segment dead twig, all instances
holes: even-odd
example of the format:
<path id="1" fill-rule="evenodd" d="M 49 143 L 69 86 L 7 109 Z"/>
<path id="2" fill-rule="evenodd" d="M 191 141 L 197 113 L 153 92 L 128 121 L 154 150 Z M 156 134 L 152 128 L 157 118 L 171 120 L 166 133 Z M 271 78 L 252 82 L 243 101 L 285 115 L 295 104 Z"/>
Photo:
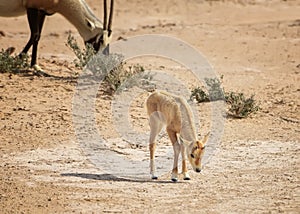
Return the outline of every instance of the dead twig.
<path id="1" fill-rule="evenodd" d="M 287 122 L 296 123 L 300 123 L 300 121 L 296 119 L 292 118 L 284 117 L 285 116 L 280 116 L 281 119 Z"/>

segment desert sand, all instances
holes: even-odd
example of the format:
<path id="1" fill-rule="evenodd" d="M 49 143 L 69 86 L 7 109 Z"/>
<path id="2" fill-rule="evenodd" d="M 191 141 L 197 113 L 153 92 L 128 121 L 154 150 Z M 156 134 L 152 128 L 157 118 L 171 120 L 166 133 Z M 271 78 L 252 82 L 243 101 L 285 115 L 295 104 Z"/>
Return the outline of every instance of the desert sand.
<path id="1" fill-rule="evenodd" d="M 39 46 L 38 63 L 52 77 L 38 77 L 30 70 L 17 73 L 0 73 L 0 213 L 300 213 L 300 160 L 299 156 L 300 116 L 300 76 L 300 2 L 295 0 L 253 0 L 209 1 L 193 0 L 183 1 L 165 0 L 143 1 L 116 1 L 113 28 L 113 42 L 147 34 L 159 34 L 179 39 L 197 49 L 210 63 L 218 76 L 224 75 L 222 87 L 229 91 L 243 92 L 248 95 L 254 94 L 262 109 L 244 120 L 225 117 L 222 135 L 217 147 L 199 175 L 190 169 L 191 181 L 170 182 L 170 173 L 172 165 L 172 149 L 166 134 L 162 133 L 158 140 L 157 164 L 161 175 L 157 181 L 150 180 L 147 134 L 149 130 L 144 102 L 148 92 L 132 88 L 124 93 L 135 93 L 135 97 L 131 97 L 126 115 L 119 112 L 117 98 L 105 94 L 100 86 L 95 103 L 95 120 L 97 132 L 101 133 L 102 142 L 83 142 L 84 137 L 90 134 L 89 129 L 83 129 L 79 134 L 74 121 L 74 98 L 78 90 L 78 82 L 81 71 L 73 65 L 74 53 L 65 45 L 69 31 L 81 42 L 81 38 L 75 28 L 59 14 L 47 17 Z M 198 84 L 189 77 L 187 68 L 174 62 L 156 57 L 138 57 L 131 61 L 139 64 L 147 70 L 169 75 L 174 80 L 185 83 L 184 93 L 188 99 L 188 92 Z M 0 17 L 1 29 L 0 48 L 16 47 L 16 51 L 21 51 L 30 36 L 26 16 L 10 18 Z M 211 103 L 197 104 L 192 104 L 198 115 L 199 133 L 202 136 L 211 130 Z M 101 1 L 87 1 L 97 16 L 102 18 Z M 156 84 L 174 91 L 177 85 L 158 81 L 165 78 L 159 77 Z M 135 130 L 131 138 L 124 128 L 123 118 L 130 120 L 128 128 Z M 122 163 L 122 157 L 134 162 L 132 166 Z M 107 147 L 102 149 L 103 141 Z"/>

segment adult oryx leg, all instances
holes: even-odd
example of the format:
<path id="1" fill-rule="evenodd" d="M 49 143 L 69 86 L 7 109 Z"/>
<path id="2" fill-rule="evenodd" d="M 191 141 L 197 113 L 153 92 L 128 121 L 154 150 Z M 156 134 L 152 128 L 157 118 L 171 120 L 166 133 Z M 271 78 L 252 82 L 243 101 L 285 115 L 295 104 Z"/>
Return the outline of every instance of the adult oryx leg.
<path id="1" fill-rule="evenodd" d="M 37 65 L 36 63 L 37 59 L 37 52 L 38 44 L 41 34 L 42 29 L 46 14 L 44 11 L 32 8 L 28 8 L 27 11 L 27 16 L 31 33 L 30 38 L 25 47 L 21 53 L 21 54 L 24 53 L 26 54 L 32 45 L 32 49 L 31 66 L 36 70 L 41 70 Z"/>
<path id="2" fill-rule="evenodd" d="M 38 33 L 34 41 L 32 49 L 32 59 L 31 66 L 33 66 L 35 70 L 41 71 L 42 69 L 38 66 L 36 62 L 37 60 L 37 54 L 38 44 L 40 39 L 43 26 L 46 14 L 44 11 L 40 10 L 38 12 L 38 24 L 37 22 L 38 28 Z"/>

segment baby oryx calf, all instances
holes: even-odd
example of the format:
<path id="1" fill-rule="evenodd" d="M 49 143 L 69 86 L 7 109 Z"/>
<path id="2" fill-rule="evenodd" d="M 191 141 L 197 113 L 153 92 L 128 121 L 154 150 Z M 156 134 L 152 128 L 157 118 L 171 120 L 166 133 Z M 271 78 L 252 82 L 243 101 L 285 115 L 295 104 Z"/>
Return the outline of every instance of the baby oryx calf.
<path id="1" fill-rule="evenodd" d="M 187 157 L 186 152 L 188 153 L 188 158 L 193 168 L 193 170 L 199 173 L 201 170 L 201 160 L 204 154 L 205 144 L 208 138 L 209 134 L 206 135 L 202 141 L 197 139 L 193 115 L 190 107 L 184 98 L 162 91 L 152 93 L 147 99 L 146 103 L 147 111 L 149 116 L 150 132 L 149 146 L 150 150 L 150 172 L 153 180 L 158 178 L 155 174 L 156 169 L 154 161 L 155 157 L 154 154 L 156 146 L 155 140 L 157 136 L 161 131 L 164 125 L 166 125 L 166 130 L 173 146 L 174 154 L 174 161 L 171 180 L 175 182 L 178 180 L 178 159 L 180 151 L 182 156 L 182 172 L 185 180 L 190 180 L 190 177 L 187 171 L 186 158 Z"/>

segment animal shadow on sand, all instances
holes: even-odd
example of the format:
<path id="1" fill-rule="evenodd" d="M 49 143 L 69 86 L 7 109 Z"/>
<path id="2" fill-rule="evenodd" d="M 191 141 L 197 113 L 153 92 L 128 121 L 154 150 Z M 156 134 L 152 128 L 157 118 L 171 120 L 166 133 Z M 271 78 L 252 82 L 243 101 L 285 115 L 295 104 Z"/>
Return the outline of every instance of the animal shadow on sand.
<path id="1" fill-rule="evenodd" d="M 31 69 L 16 69 L 9 72 L 12 74 L 17 75 L 19 75 L 21 77 L 47 77 L 51 79 L 58 80 L 76 80 L 78 77 L 73 74 L 70 72 L 69 71 L 70 76 L 59 76 L 44 72 L 45 71 L 35 71 Z"/>
<path id="2" fill-rule="evenodd" d="M 105 76 L 105 74 L 87 74 L 81 75 L 79 76 L 71 72 L 66 72 L 67 75 L 64 75 L 60 76 L 44 72 L 45 71 L 34 71 L 29 69 L 27 70 L 23 69 L 25 70 L 14 70 L 10 72 L 10 75 L 17 75 L 21 77 L 30 78 L 36 77 L 39 78 L 43 78 L 46 80 L 53 81 L 66 81 L 68 82 L 77 84 L 79 78 L 82 80 L 80 85 L 94 85 L 97 83 L 101 82 Z"/>
<path id="3" fill-rule="evenodd" d="M 155 180 L 142 178 L 130 177 L 124 178 L 126 177 L 120 177 L 110 174 L 101 174 L 83 173 L 62 173 L 61 176 L 70 177 L 77 177 L 91 180 L 106 181 L 126 182 L 141 183 L 151 182 L 158 183 L 173 183 L 175 182 L 164 180 Z M 175 183 L 180 183 L 180 181 L 179 181 Z"/>

